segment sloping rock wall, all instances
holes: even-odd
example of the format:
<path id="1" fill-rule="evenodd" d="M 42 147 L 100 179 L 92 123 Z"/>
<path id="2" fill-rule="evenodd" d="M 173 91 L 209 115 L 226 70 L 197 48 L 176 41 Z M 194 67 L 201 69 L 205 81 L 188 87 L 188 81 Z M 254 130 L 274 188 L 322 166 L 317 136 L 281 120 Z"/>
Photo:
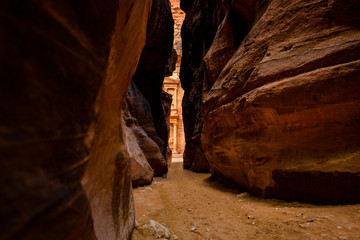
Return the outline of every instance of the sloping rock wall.
<path id="1" fill-rule="evenodd" d="M 205 6 L 209 2 L 199 0 L 192 3 L 184 0 L 183 7 L 187 14 L 185 21 L 190 23 L 183 27 L 183 46 L 184 54 L 182 66 L 182 80 L 188 88 L 188 97 L 193 92 L 201 93 L 202 99 L 193 104 L 195 109 L 190 112 L 190 124 L 185 125 L 187 131 L 193 132 L 193 126 L 203 126 L 200 139 L 203 151 L 214 175 L 222 175 L 236 182 L 258 196 L 325 203 L 342 203 L 360 201 L 360 163 L 360 51 L 359 1 L 283 1 L 279 0 L 267 1 L 248 1 L 234 0 L 226 12 L 222 22 L 214 26 L 215 35 L 207 37 L 201 30 L 205 25 L 198 26 L 197 16 L 207 11 L 207 17 L 217 15 L 217 10 L 207 7 L 206 11 L 198 6 Z M 188 35 L 201 36 L 211 43 L 206 52 L 197 52 L 186 46 L 201 45 Z M 195 68 L 189 60 L 193 54 L 198 61 Z M 188 69 L 196 69 L 194 73 Z M 202 46 L 207 46 L 204 40 Z"/>
<path id="2" fill-rule="evenodd" d="M 132 181 L 134 186 L 146 184 L 150 184 L 152 179 L 149 175 L 161 176 L 167 173 L 168 169 L 168 158 L 171 154 L 168 144 L 169 129 L 169 125 L 166 118 L 168 113 L 169 101 L 171 102 L 171 98 L 166 97 L 161 89 L 165 74 L 171 74 L 174 69 L 174 65 L 176 62 L 176 53 L 174 60 L 173 39 L 173 21 L 171 12 L 169 2 L 165 0 L 158 0 L 153 2 L 152 11 L 147 28 L 147 36 L 146 43 L 142 52 L 139 63 L 132 82 L 129 87 L 123 107 L 124 111 L 123 118 L 127 126 L 128 144 L 130 150 L 130 155 L 133 160 L 133 169 Z M 134 155 L 139 155 L 139 149 L 147 162 L 145 162 L 143 157 L 138 158 Z M 153 169 L 153 173 L 149 170 Z"/>
<path id="3" fill-rule="evenodd" d="M 182 56 L 180 76 L 181 84 L 184 91 L 183 104 L 183 118 L 186 144 L 183 158 L 184 164 L 184 168 L 200 172 L 209 171 L 209 164 L 205 156 L 201 146 L 201 136 L 203 125 L 201 110 L 202 94 L 203 84 L 204 78 L 203 73 L 202 60 L 209 49 L 211 45 L 217 29 L 225 15 L 225 11 L 226 7 L 223 7 L 221 1 L 212 0 L 210 1 L 181 1 L 181 8 L 187 13 L 183 23 L 181 35 L 182 39 Z"/>
<path id="4" fill-rule="evenodd" d="M 134 209 L 131 191 L 130 162 L 126 147 L 120 109 L 129 83 L 136 70 L 146 40 L 148 23 L 153 1 L 113 0 L 104 2 L 91 0 L 84 2 L 74 1 L 62 2 L 51 0 L 41 1 L 0 1 L 0 36 L 1 40 L 0 55 L 0 156 L 0 182 L 2 191 L 0 199 L 0 239 L 129 239 L 134 223 Z M 155 18 L 163 13 L 152 12 Z"/>
<path id="5" fill-rule="evenodd" d="M 150 138 L 145 130 L 150 131 L 152 135 L 156 136 L 156 133 L 151 112 L 151 107 L 144 97 L 142 95 L 133 82 L 131 82 L 128 89 L 122 108 L 122 120 L 124 121 L 125 127 L 126 143 L 128 148 L 131 161 L 131 172 L 132 186 L 134 187 L 147 184 L 151 184 L 154 174 L 154 169 L 148 164 L 151 163 L 154 168 L 159 168 L 159 171 L 166 167 L 165 161 L 157 144 Z"/>
<path id="6" fill-rule="evenodd" d="M 155 175 L 159 176 L 167 173 L 168 140 L 169 134 L 169 127 L 166 121 L 166 109 L 164 109 L 163 103 L 161 98 L 162 94 L 162 86 L 165 74 L 165 66 L 167 66 L 167 73 L 170 74 L 172 70 L 171 55 L 173 48 L 173 27 L 174 23 L 171 12 L 169 1 L 165 0 L 159 0 L 153 2 L 152 11 L 147 29 L 147 40 L 141 55 L 139 64 L 133 78 L 134 83 L 151 106 L 151 112 L 156 132 L 150 133 L 151 129 L 144 129 L 152 140 L 157 144 L 163 157 L 163 168 L 154 167 Z M 139 122 L 144 120 L 138 119 Z"/>

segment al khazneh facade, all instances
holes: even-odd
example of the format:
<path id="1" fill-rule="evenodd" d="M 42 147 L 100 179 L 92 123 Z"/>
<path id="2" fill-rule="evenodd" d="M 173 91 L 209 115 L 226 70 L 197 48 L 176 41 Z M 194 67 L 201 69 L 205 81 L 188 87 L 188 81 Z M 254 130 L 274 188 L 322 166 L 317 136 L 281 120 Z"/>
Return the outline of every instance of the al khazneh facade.
<path id="1" fill-rule="evenodd" d="M 176 68 L 172 76 L 168 77 L 164 79 L 163 89 L 167 92 L 171 94 L 173 99 L 171 104 L 170 125 L 169 145 L 172 150 L 172 157 L 181 157 L 185 147 L 185 140 L 183 123 L 182 116 L 182 100 L 184 93 L 180 83 L 179 74 L 181 59 L 182 50 L 181 37 L 181 28 L 183 20 L 184 20 L 185 14 L 180 8 L 180 0 L 171 0 L 171 7 L 174 20 L 174 48 L 177 53 L 177 59 Z"/>

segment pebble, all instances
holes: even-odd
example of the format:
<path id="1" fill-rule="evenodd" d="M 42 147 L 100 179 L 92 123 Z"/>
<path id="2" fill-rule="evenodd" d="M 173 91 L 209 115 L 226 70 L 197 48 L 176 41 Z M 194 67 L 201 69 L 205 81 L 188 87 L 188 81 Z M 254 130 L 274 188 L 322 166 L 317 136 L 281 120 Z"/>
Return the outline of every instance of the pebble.
<path id="1" fill-rule="evenodd" d="M 304 228 L 306 228 L 301 224 L 299 224 L 299 227 Z"/>
<path id="2" fill-rule="evenodd" d="M 212 229 L 209 228 L 204 229 L 208 232 Z"/>
<path id="3" fill-rule="evenodd" d="M 191 231 L 195 232 L 196 231 L 196 227 L 192 227 L 191 230 Z"/>
<path id="4" fill-rule="evenodd" d="M 337 229 L 342 229 L 342 227 L 341 226 L 337 226 Z"/>
<path id="5" fill-rule="evenodd" d="M 146 187 L 145 190 L 154 190 L 150 187 Z"/>
<path id="6" fill-rule="evenodd" d="M 306 221 L 308 222 L 314 222 L 314 219 L 311 218 Z"/>

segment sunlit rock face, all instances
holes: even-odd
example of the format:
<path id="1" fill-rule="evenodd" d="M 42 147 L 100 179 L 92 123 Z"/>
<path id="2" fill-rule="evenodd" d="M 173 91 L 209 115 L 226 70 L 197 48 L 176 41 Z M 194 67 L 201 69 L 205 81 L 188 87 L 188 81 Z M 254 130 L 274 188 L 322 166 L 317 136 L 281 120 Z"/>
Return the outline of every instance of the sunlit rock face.
<path id="1" fill-rule="evenodd" d="M 149 33 L 148 21 L 159 23 L 156 19 L 162 19 L 163 9 L 157 6 L 169 7 L 167 0 L 158 0 L 153 3 L 149 0 L 138 1 L 132 0 L 88 1 L 81 3 L 77 1 L 64 2 L 51 0 L 29 1 L 4 1 L 0 2 L 0 15 L 2 20 L 0 24 L 1 39 L 0 56 L 0 140 L 0 176 L 1 185 L 0 212 L 1 226 L 0 239 L 105 239 L 129 239 L 134 223 L 134 210 L 131 189 L 130 163 L 121 118 L 121 106 L 130 81 L 135 72 Z M 148 89 L 155 89 L 160 83 L 148 80 Z M 159 24 L 156 29 L 163 29 L 163 25 Z M 169 39 L 174 35 L 170 32 Z"/>
<path id="2" fill-rule="evenodd" d="M 205 7 L 202 1 L 194 1 L 193 5 L 184 0 L 184 9 L 187 13 L 185 21 L 190 23 L 183 27 L 183 48 L 182 79 L 188 90 L 189 99 L 201 92 L 201 98 L 188 111 L 192 119 L 189 124 L 185 125 L 186 131 L 195 132 L 194 126 L 199 126 L 197 131 L 200 135 L 201 150 L 209 162 L 213 174 L 225 176 L 258 196 L 325 203 L 340 203 L 355 202 L 360 200 L 360 96 L 360 6 L 358 1 L 247 1 L 233 0 L 230 6 L 218 7 L 221 1 L 212 1 L 213 7 Z M 201 14 L 203 19 L 207 17 L 222 16 L 210 30 L 202 31 L 206 27 L 197 20 L 197 14 Z M 200 45 L 194 35 L 202 36 L 204 49 L 195 53 L 193 45 Z M 195 55 L 197 69 L 191 60 L 190 55 Z"/>

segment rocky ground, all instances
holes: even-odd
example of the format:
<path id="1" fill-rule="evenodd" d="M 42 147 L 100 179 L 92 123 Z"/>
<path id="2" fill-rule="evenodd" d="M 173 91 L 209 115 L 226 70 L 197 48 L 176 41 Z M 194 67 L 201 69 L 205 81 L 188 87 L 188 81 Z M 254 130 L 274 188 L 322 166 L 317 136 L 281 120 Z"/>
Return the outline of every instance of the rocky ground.
<path id="1" fill-rule="evenodd" d="M 213 240 L 224 239 L 331 239 L 353 240 L 360 239 L 360 204 L 348 205 L 317 205 L 295 202 L 290 202 L 274 199 L 260 199 L 234 189 L 227 188 L 220 184 L 210 179 L 210 174 L 199 174 L 186 170 L 182 170 L 182 162 L 176 162 L 171 165 L 167 178 L 156 178 L 152 185 L 134 189 L 136 216 L 138 226 L 134 231 L 133 240 L 148 239 L 156 239 L 156 236 L 151 236 L 151 232 L 145 230 L 141 227 L 150 220 L 154 220 L 169 229 L 171 234 L 171 239 L 209 239 Z"/>

